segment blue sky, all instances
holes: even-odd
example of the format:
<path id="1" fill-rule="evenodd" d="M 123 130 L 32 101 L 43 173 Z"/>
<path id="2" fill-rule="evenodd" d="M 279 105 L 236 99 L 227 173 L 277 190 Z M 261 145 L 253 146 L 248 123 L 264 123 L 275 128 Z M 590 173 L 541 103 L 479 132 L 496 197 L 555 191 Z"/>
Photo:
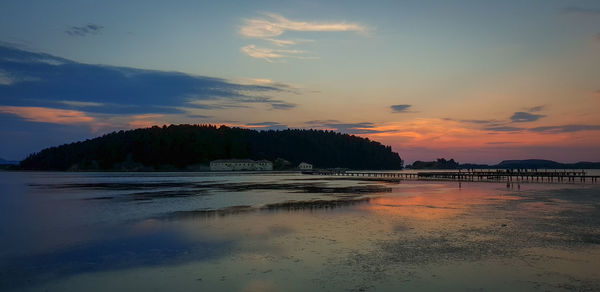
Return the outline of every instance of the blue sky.
<path id="1" fill-rule="evenodd" d="M 495 162 L 504 159 L 543 157 L 563 161 L 600 160 L 599 146 L 600 72 L 600 3 L 596 1 L 528 1 L 174 1 L 3 1 L 0 6 L 0 117 L 3 122 L 1 135 L 9 141 L 0 146 L 0 158 L 19 159 L 42 148 L 99 135 L 114 130 L 169 123 L 218 123 L 255 128 L 314 128 L 331 129 L 366 136 L 390 145 L 408 161 L 446 156 L 465 162 Z"/>

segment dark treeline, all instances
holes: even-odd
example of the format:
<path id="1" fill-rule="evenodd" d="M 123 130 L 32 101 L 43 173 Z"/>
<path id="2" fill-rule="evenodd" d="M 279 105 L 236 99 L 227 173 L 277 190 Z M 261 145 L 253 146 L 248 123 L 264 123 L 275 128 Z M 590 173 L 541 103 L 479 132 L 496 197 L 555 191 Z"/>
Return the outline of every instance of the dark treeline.
<path id="1" fill-rule="evenodd" d="M 412 165 L 408 165 L 407 168 L 416 169 L 600 169 L 600 163 L 594 162 L 561 163 L 549 160 L 534 159 L 522 160 L 506 160 L 494 165 L 480 164 L 460 164 L 452 159 L 448 160 L 441 158 L 434 161 L 415 161 Z"/>
<path id="2" fill-rule="evenodd" d="M 435 161 L 415 161 L 410 167 L 410 168 L 415 169 L 458 169 L 459 167 L 459 163 L 455 162 L 454 159 L 447 160 L 443 158 L 440 158 Z"/>
<path id="3" fill-rule="evenodd" d="M 461 165 L 461 167 L 468 168 L 483 168 L 506 169 L 600 169 L 600 162 L 588 162 L 566 163 L 561 163 L 549 160 L 535 159 L 528 159 L 526 160 L 507 160 L 503 161 L 498 164 L 494 165 L 468 165 L 470 164 Z"/>
<path id="4" fill-rule="evenodd" d="M 393 152 L 390 147 L 368 139 L 330 131 L 289 129 L 280 131 L 260 131 L 222 126 L 206 125 L 173 125 L 115 132 L 93 139 L 45 149 L 38 153 L 33 154 L 21 162 L 20 167 L 27 170 L 150 170 L 185 169 L 195 165 L 205 165 L 216 159 L 242 158 L 275 160 L 279 158 L 287 160 L 295 165 L 303 161 L 311 163 L 320 168 L 338 167 L 356 169 L 401 169 L 403 162 L 397 153 Z"/>

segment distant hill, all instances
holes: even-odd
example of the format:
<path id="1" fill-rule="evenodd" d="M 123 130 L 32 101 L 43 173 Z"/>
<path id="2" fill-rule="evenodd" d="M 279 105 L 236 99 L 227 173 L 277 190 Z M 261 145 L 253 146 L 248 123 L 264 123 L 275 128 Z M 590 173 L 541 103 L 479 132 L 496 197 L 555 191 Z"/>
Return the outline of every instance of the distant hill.
<path id="1" fill-rule="evenodd" d="M 45 149 L 26 158 L 20 165 L 22 169 L 35 170 L 182 170 L 208 164 L 211 160 L 236 158 L 263 159 L 271 160 L 284 159 L 296 165 L 303 161 L 310 163 L 319 168 L 328 168 L 337 167 L 355 169 L 401 169 L 403 162 L 399 155 L 392 151 L 390 147 L 368 139 L 330 131 L 289 129 L 280 131 L 260 131 L 222 126 L 206 125 L 173 125 L 115 132 L 93 139 Z"/>
<path id="2" fill-rule="evenodd" d="M 463 168 L 474 168 L 478 169 L 480 168 L 503 169 L 519 169 L 517 168 L 526 169 L 600 169 L 600 162 L 588 162 L 566 163 L 561 163 L 549 160 L 533 159 L 528 159 L 526 160 L 507 160 L 503 161 L 498 164 L 494 165 L 474 164 L 461 164 L 460 167 Z"/>
<path id="3" fill-rule="evenodd" d="M 443 158 L 441 158 L 434 161 L 426 161 L 428 162 L 420 161 L 416 161 L 409 167 L 412 169 L 457 169 L 460 167 L 458 163 L 454 161 L 454 159 L 447 160 Z"/>
<path id="4" fill-rule="evenodd" d="M 499 168 L 562 168 L 563 164 L 553 161 L 549 160 L 533 159 L 529 159 L 527 160 L 505 160 L 496 165 Z"/>
<path id="5" fill-rule="evenodd" d="M 549 160 L 533 159 L 526 160 L 506 160 L 501 162 L 497 165 L 491 167 L 498 168 L 526 168 L 530 169 L 534 168 L 543 169 L 595 169 L 600 168 L 600 162 L 588 162 L 566 163 L 561 163 Z"/>
<path id="6" fill-rule="evenodd" d="M 505 160 L 496 165 L 476 164 L 459 164 L 452 159 L 448 160 L 442 158 L 431 162 L 416 161 L 411 165 L 407 166 L 407 168 L 418 169 L 492 169 L 571 169 L 600 169 L 600 162 L 588 162 L 566 163 L 561 163 L 549 160 L 536 159 L 518 160 Z"/>

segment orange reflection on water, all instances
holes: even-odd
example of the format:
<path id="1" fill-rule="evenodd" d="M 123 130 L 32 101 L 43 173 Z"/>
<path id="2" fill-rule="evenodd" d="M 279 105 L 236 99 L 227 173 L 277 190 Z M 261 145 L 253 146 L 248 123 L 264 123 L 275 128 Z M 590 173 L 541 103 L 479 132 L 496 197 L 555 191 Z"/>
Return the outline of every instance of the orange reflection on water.
<path id="1" fill-rule="evenodd" d="M 518 200 L 518 197 L 509 195 L 504 191 L 484 186 L 479 186 L 468 184 L 467 187 L 459 188 L 458 185 L 454 188 L 450 187 L 433 189 L 424 187 L 419 187 L 406 190 L 401 189 L 389 196 L 372 199 L 368 205 L 363 206 L 366 210 L 387 215 L 392 215 L 427 220 L 455 217 L 466 212 L 473 207 L 490 204 L 500 201 L 507 200 Z"/>

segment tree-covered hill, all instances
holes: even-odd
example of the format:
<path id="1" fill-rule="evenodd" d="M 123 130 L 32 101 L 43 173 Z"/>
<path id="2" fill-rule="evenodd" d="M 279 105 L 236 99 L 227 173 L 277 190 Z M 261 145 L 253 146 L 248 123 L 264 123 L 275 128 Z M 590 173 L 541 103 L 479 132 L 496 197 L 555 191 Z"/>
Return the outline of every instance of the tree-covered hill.
<path id="1" fill-rule="evenodd" d="M 435 161 L 416 161 L 409 167 L 412 169 L 458 169 L 459 167 L 459 163 L 455 162 L 454 159 L 447 160 L 443 158 L 439 158 Z"/>
<path id="2" fill-rule="evenodd" d="M 172 125 L 166 126 L 115 132 L 93 139 L 45 149 L 38 153 L 33 154 L 21 162 L 21 168 L 28 170 L 137 170 L 186 169 L 193 165 L 208 164 L 211 160 L 235 158 L 265 159 L 269 160 L 284 159 L 295 165 L 303 161 L 311 163 L 320 168 L 338 167 L 356 169 L 402 169 L 402 161 L 398 154 L 392 151 L 390 147 L 368 139 L 330 131 L 289 129 L 280 131 L 259 131 L 223 126 L 217 127 L 213 125 Z"/>

